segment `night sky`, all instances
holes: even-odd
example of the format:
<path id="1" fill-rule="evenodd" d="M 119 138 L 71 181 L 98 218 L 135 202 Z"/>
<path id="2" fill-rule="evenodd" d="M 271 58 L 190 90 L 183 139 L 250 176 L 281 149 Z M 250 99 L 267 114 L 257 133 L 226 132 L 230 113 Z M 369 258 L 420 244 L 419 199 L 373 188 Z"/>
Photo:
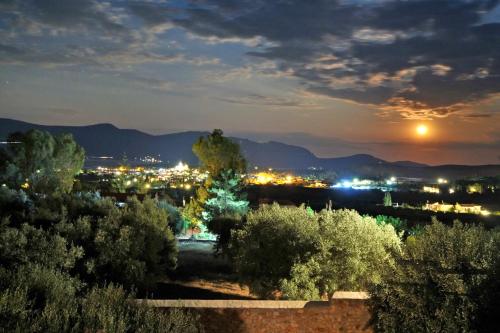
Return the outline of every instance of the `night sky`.
<path id="1" fill-rule="evenodd" d="M 223 129 L 225 133 L 262 141 L 273 140 L 304 146 L 320 156 L 330 157 L 366 153 L 389 160 L 411 160 L 433 164 L 453 163 L 482 164 L 500 162 L 500 1 L 492 0 L 339 0 L 335 1 L 209 0 L 178 1 L 0 0 L 0 116 L 43 124 L 78 125 L 108 122 L 124 128 L 134 128 L 155 134 L 189 130 Z M 418 136 L 416 127 L 426 125 L 429 132 Z"/>

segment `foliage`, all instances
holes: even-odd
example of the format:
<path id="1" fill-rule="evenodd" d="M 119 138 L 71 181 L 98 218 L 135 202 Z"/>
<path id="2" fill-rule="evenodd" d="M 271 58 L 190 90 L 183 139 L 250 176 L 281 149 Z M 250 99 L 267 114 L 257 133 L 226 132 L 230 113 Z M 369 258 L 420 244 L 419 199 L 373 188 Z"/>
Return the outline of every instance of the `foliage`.
<path id="1" fill-rule="evenodd" d="M 241 178 L 230 170 L 222 171 L 220 177 L 212 182 L 211 187 L 207 190 L 211 196 L 205 203 L 205 209 L 202 214 L 204 220 L 208 221 L 215 217 L 229 217 L 238 218 L 246 214 L 248 210 L 248 206 L 249 202 L 244 199 L 241 194 Z"/>
<path id="2" fill-rule="evenodd" d="M 158 207 L 156 202 L 152 199 L 146 198 L 142 203 L 135 198 L 131 198 L 123 210 L 112 205 L 106 207 L 106 211 L 103 217 L 82 216 L 71 223 L 61 222 L 56 227 L 58 231 L 72 242 L 84 247 L 86 255 L 78 264 L 81 272 L 89 281 L 104 281 L 120 283 L 127 287 L 135 286 L 146 287 L 154 283 L 167 271 L 174 268 L 176 264 L 177 250 L 176 243 L 173 233 L 168 225 L 168 217 L 166 211 Z"/>
<path id="3" fill-rule="evenodd" d="M 65 196 L 51 206 L 43 199 L 34 201 L 35 206 L 42 204 L 51 209 L 63 205 L 62 212 L 56 212 L 51 216 L 54 220 L 38 220 L 39 206 L 31 212 L 23 223 L 13 224 L 8 217 L 3 217 L 0 225 L 0 325 L 4 331 L 33 332 L 92 332 L 104 330 L 108 332 L 195 332 L 200 331 L 192 316 L 181 311 L 158 312 L 145 306 L 135 305 L 122 289 L 111 287 L 101 289 L 97 286 L 110 281 L 122 282 L 129 290 L 134 285 L 142 286 L 153 282 L 175 264 L 176 253 L 175 240 L 168 226 L 166 212 L 157 206 L 154 200 L 148 199 L 141 203 L 135 199 L 131 200 L 124 209 L 118 209 L 112 201 L 99 199 L 92 194 Z M 86 297 L 86 286 L 96 285 Z M 81 215 L 91 211 L 96 215 Z M 16 197 L 18 192 L 10 191 Z"/>
<path id="4" fill-rule="evenodd" d="M 325 210 L 318 214 L 319 236 L 320 248 L 311 257 L 308 261 L 295 263 L 291 270 L 290 278 L 281 281 L 281 290 L 285 297 L 295 299 L 318 299 L 325 295 L 332 296 L 336 290 L 364 290 L 371 285 L 380 283 L 383 273 L 386 268 L 394 265 L 393 254 L 400 252 L 400 240 L 391 225 L 378 225 L 373 218 L 359 215 L 355 210 L 341 210 L 331 211 Z"/>
<path id="5" fill-rule="evenodd" d="M 197 332 L 202 330 L 195 322 L 197 318 L 181 310 L 160 312 L 134 301 L 124 289 L 114 286 L 98 287 L 110 282 L 122 283 L 129 290 L 136 286 L 148 286 L 164 275 L 167 270 L 175 267 L 177 251 L 175 238 L 168 224 L 168 211 L 154 200 L 146 198 L 142 203 L 133 197 L 122 210 L 111 199 L 103 199 L 96 193 L 69 193 L 73 185 L 73 178 L 83 164 L 83 151 L 67 134 L 56 137 L 44 132 L 32 131 L 23 134 L 13 134 L 9 140 L 20 142 L 10 144 L 7 150 L 0 150 L 1 177 L 13 188 L 28 180 L 27 192 L 12 190 L 5 185 L 0 187 L 0 331 L 5 332 Z M 89 292 L 88 286 L 94 286 Z"/>
<path id="6" fill-rule="evenodd" d="M 496 291 L 495 297 L 499 295 L 498 275 L 495 269 L 499 259 L 498 251 L 500 239 L 498 231 L 489 231 L 477 226 L 466 225 L 456 222 L 452 227 L 448 227 L 434 220 L 432 225 L 426 226 L 421 234 L 408 237 L 404 249 L 397 258 L 398 265 L 389 268 L 382 283 L 371 289 L 375 327 L 381 332 L 489 332 L 498 331 L 497 317 L 493 323 L 480 319 L 493 318 L 492 314 L 498 310 L 498 300 L 490 297 L 490 290 Z M 491 330 L 490 324 L 496 325 L 496 329 Z M 497 306 L 493 306 L 496 300 Z"/>
<path id="7" fill-rule="evenodd" d="M 114 175 L 110 180 L 110 190 L 116 193 L 136 193 L 143 194 L 148 193 L 151 187 L 150 179 L 146 176 L 139 176 L 131 174 L 121 174 L 119 175 Z"/>
<path id="8" fill-rule="evenodd" d="M 182 212 L 183 218 L 189 222 L 191 228 L 198 226 L 202 224 L 202 216 L 204 209 L 204 204 L 208 198 L 209 194 L 207 190 L 204 186 L 200 186 L 196 191 L 196 196 L 190 200 L 188 204 L 184 208 Z"/>
<path id="9" fill-rule="evenodd" d="M 231 170 L 239 175 L 246 171 L 246 161 L 241 154 L 239 144 L 223 136 L 222 130 L 216 129 L 206 137 L 200 137 L 194 144 L 192 149 L 194 153 L 198 158 L 202 169 L 209 172 L 211 179 L 218 178 L 222 171 Z"/>
<path id="10" fill-rule="evenodd" d="M 183 213 L 184 217 L 190 221 L 193 227 L 201 227 L 202 223 L 208 221 L 214 217 L 219 216 L 239 214 L 241 215 L 246 213 L 248 204 L 240 195 L 241 174 L 245 173 L 247 164 L 241 152 L 238 144 L 223 136 L 223 131 L 215 129 L 214 132 L 206 137 L 201 137 L 193 145 L 193 152 L 199 159 L 201 168 L 209 173 L 209 175 L 204 184 L 197 189 L 196 196 L 189 203 L 186 207 Z"/>
<path id="11" fill-rule="evenodd" d="M 83 256 L 83 249 L 70 243 L 58 234 L 51 233 L 39 228 L 24 223 L 18 227 L 12 227 L 8 218 L 4 218 L 0 223 L 0 260 L 3 269 L 14 269 L 17 267 L 33 263 L 39 264 L 45 267 L 67 270 L 71 269 L 77 260 Z"/>
<path id="12" fill-rule="evenodd" d="M 390 192 L 385 192 L 383 203 L 384 203 L 384 206 L 389 207 L 393 206 L 392 205 L 392 198 Z"/>
<path id="13" fill-rule="evenodd" d="M 365 288 L 370 284 L 380 282 L 381 272 L 385 266 L 392 264 L 392 253 L 399 251 L 399 239 L 391 225 L 378 226 L 373 218 L 359 216 L 355 211 L 344 210 L 334 211 L 324 211 L 312 214 L 303 207 L 283 207 L 276 204 L 269 206 L 264 206 L 248 214 L 246 222 L 241 229 L 234 232 L 230 250 L 237 270 L 243 282 L 249 284 L 251 291 L 263 297 L 270 297 L 280 290 L 282 297 L 294 299 L 316 299 L 340 289 L 349 290 L 357 290 Z"/>
<path id="14" fill-rule="evenodd" d="M 168 223 L 171 230 L 176 234 L 180 233 L 183 227 L 183 220 L 180 212 L 178 208 L 173 205 L 165 200 L 159 200 L 157 204 L 159 208 L 165 210 L 168 216 Z"/>
<path id="15" fill-rule="evenodd" d="M 15 223 L 18 221 L 24 221 L 32 214 L 34 207 L 34 203 L 23 190 L 14 190 L 10 189 L 5 186 L 0 186 L 0 218 L 9 218 L 9 220 Z"/>
<path id="16" fill-rule="evenodd" d="M 242 281 L 250 286 L 251 292 L 264 297 L 271 297 L 275 291 L 279 289 L 281 280 L 290 276 L 290 270 L 296 262 L 306 262 L 312 254 L 318 251 L 320 245 L 317 236 L 319 232 L 319 226 L 316 222 L 314 216 L 310 216 L 303 207 L 284 207 L 274 204 L 269 206 L 265 205 L 247 215 L 247 220 L 243 228 L 234 232 L 230 250 L 234 253 L 233 261 Z"/>
<path id="17" fill-rule="evenodd" d="M 378 225 L 388 224 L 392 225 L 395 230 L 398 234 L 401 234 L 407 231 L 408 227 L 406 221 L 401 219 L 401 218 L 391 216 L 381 215 L 377 215 L 375 218 Z"/>
<path id="18" fill-rule="evenodd" d="M 209 231 L 217 236 L 217 242 L 215 248 L 216 254 L 230 255 L 230 249 L 231 233 L 241 227 L 242 222 L 240 219 L 228 217 L 217 217 L 207 222 L 207 227 Z"/>
<path id="19" fill-rule="evenodd" d="M 83 165 L 84 159 L 84 150 L 75 142 L 70 134 L 62 134 L 58 136 L 53 136 L 47 132 L 36 130 L 31 130 L 25 133 L 14 133 L 9 136 L 8 141 L 10 142 L 7 147 L 2 153 L 4 160 L 1 164 L 0 169 L 2 177 L 2 181 L 12 188 L 18 188 L 22 186 L 31 192 L 36 193 L 41 193 L 68 192 L 72 190 L 75 175 L 79 172 Z"/>
<path id="20" fill-rule="evenodd" d="M 11 271 L 2 270 L 0 277 L 0 321 L 2 328 L 6 331 L 31 332 L 69 332 L 78 330 L 78 305 L 75 295 L 82 285 L 77 279 L 70 277 L 67 273 L 37 265 L 31 265 L 20 266 L 17 270 Z"/>
<path id="21" fill-rule="evenodd" d="M 142 203 L 135 198 L 130 199 L 124 208 L 118 208 L 111 199 L 101 199 L 98 195 L 86 193 L 68 195 L 52 198 L 38 198 L 33 202 L 27 201 L 33 208 L 22 214 L 13 216 L 11 211 L 2 212 L 3 218 L 0 228 L 0 258 L 5 265 L 21 265 L 35 260 L 48 267 L 71 267 L 72 272 L 79 275 L 85 282 L 92 284 L 102 281 L 121 283 L 129 288 L 133 285 L 140 287 L 147 287 L 163 276 L 169 270 L 175 268 L 177 253 L 176 240 L 169 226 L 168 213 L 165 209 L 159 207 L 155 200 L 146 198 Z M 11 191 L 15 199 L 17 195 L 15 191 Z M 13 199 L 7 196 L 10 203 Z"/>
<path id="22" fill-rule="evenodd" d="M 133 302 L 131 298 L 134 295 L 129 295 L 121 288 L 111 285 L 104 288 L 93 288 L 83 300 L 82 305 L 82 317 L 85 328 L 91 332 L 99 332 L 103 331 L 108 333 L 131 332 L 142 332 L 147 333 L 151 332 L 180 333 L 195 333 L 203 331 L 197 322 L 199 318 L 195 315 L 179 309 L 174 309 L 167 311 L 159 311 L 148 307 L 144 304 Z"/>
<path id="23" fill-rule="evenodd" d="M 133 294 L 129 294 L 121 288 L 111 285 L 102 288 L 96 287 L 82 294 L 83 286 L 78 280 L 58 271 L 38 266 L 23 266 L 13 274 L 1 276 L 2 287 L 0 291 L 0 321 L 3 332 L 136 332 L 168 332 L 175 333 L 180 332 L 191 333 L 203 331 L 198 323 L 198 317 L 188 312 L 176 309 L 169 311 L 159 311 L 134 301 Z"/>

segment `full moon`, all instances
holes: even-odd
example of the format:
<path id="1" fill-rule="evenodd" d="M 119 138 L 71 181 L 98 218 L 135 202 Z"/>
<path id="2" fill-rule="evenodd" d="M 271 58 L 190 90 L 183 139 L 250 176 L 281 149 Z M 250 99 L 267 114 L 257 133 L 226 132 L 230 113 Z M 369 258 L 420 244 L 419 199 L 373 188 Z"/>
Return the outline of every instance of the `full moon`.
<path id="1" fill-rule="evenodd" d="M 420 136 L 425 136 L 428 132 L 428 127 L 425 125 L 418 125 L 416 129 L 417 134 Z"/>

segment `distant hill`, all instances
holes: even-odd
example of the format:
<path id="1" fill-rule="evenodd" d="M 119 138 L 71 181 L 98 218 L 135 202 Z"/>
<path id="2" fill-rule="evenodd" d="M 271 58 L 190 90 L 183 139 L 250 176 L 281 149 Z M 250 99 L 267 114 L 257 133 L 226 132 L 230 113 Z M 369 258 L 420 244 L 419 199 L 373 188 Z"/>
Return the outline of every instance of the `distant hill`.
<path id="1" fill-rule="evenodd" d="M 332 170 L 344 177 L 357 176 L 385 177 L 390 176 L 429 178 L 446 177 L 451 179 L 474 176 L 489 176 L 500 175 L 500 165 L 471 166 L 455 165 L 431 166 L 410 161 L 389 162 L 366 154 L 360 154 L 346 157 L 328 158 L 319 158 L 305 148 L 273 141 L 261 143 L 241 138 L 231 138 L 239 143 L 245 156 L 252 165 L 282 169 L 288 169 L 301 170 L 313 167 L 328 170 Z M 159 156 L 165 162 L 171 164 L 181 161 L 196 165 L 197 160 L 191 150 L 192 144 L 200 137 L 209 133 L 192 131 L 161 135 L 152 135 L 132 129 L 120 129 L 111 124 L 100 124 L 84 126 L 52 126 L 40 125 L 14 120 L 0 118 L 0 141 L 4 141 L 10 133 L 17 131 L 26 131 L 34 128 L 47 131 L 54 134 L 65 133 L 71 133 L 77 142 L 84 147 L 89 158 L 87 164 L 92 164 L 92 156 L 113 156 L 117 162 L 125 153 L 130 161 L 146 155 Z"/>

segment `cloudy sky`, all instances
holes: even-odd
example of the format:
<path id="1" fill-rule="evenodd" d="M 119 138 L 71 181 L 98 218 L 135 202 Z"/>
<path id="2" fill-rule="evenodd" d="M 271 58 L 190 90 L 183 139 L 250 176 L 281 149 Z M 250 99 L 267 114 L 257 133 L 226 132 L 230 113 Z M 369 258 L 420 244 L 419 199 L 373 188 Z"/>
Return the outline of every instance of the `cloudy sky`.
<path id="1" fill-rule="evenodd" d="M 305 146 L 321 157 L 369 153 L 388 160 L 414 160 L 433 164 L 450 163 L 484 164 L 500 162 L 500 0 L 285 0 L 100 1 L 86 0 L 0 0 L 0 116 L 45 124 L 79 125 L 104 122 L 157 134 L 186 130 L 208 130 L 221 127 L 226 133 L 258 140 L 275 140 Z M 428 135 L 418 138 L 414 129 L 422 123 L 429 127 Z"/>

